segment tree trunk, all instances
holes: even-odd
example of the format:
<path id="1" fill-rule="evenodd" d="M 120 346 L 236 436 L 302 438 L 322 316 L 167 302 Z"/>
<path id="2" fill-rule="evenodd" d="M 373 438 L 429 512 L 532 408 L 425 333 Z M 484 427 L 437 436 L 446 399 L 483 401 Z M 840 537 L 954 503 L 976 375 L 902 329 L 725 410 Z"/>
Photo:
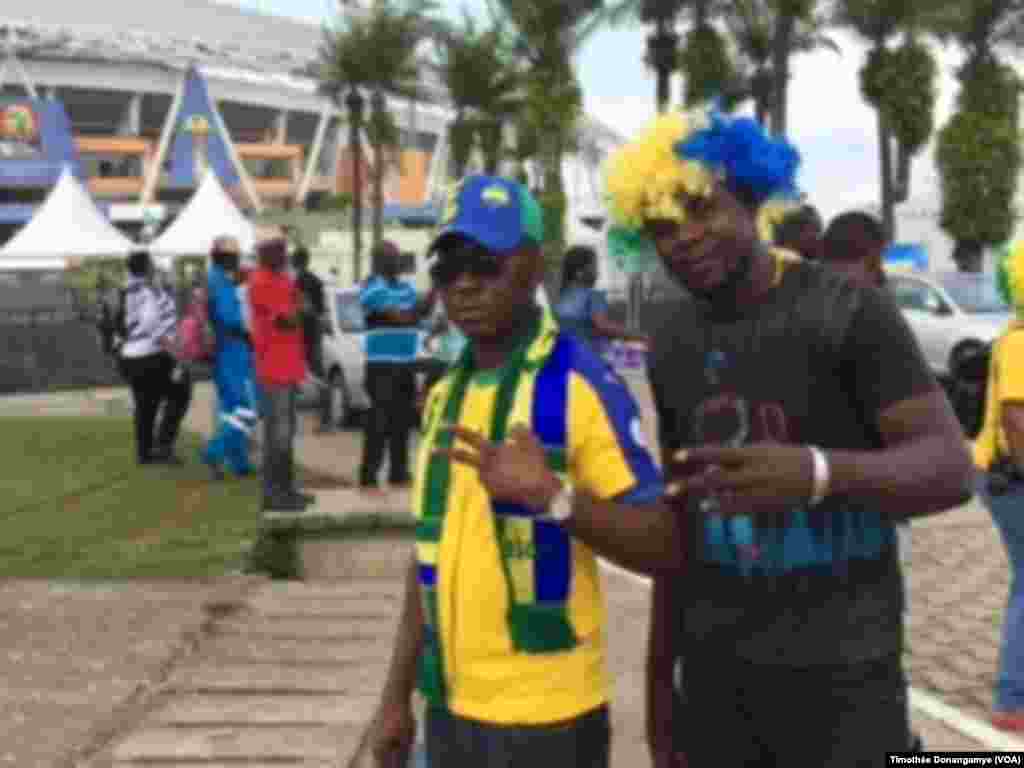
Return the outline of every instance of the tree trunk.
<path id="1" fill-rule="evenodd" d="M 449 126 L 449 143 L 453 167 L 453 174 L 455 179 L 461 179 L 465 175 L 472 153 L 474 130 L 473 126 L 468 118 L 458 114 Z"/>
<path id="2" fill-rule="evenodd" d="M 481 150 L 484 158 L 484 168 L 486 175 L 499 175 L 503 151 L 504 122 L 497 118 L 488 118 L 480 121 L 479 126 L 479 137 Z"/>
<path id="3" fill-rule="evenodd" d="M 361 127 L 360 115 L 356 111 L 349 109 L 349 117 L 350 135 L 349 140 L 350 152 L 352 160 L 352 198 L 353 276 L 355 282 L 359 282 L 362 278 L 362 221 L 363 205 Z"/>
<path id="4" fill-rule="evenodd" d="M 659 113 L 663 113 L 667 111 L 670 103 L 671 96 L 670 92 L 671 78 L 671 71 L 664 68 L 660 68 L 657 73 L 656 88 L 656 97 L 657 109 Z"/>
<path id="5" fill-rule="evenodd" d="M 978 273 L 982 272 L 984 263 L 984 251 L 981 244 L 976 241 L 965 240 L 961 240 L 956 242 L 953 254 L 953 258 L 960 271 L 971 273 Z"/>
<path id="6" fill-rule="evenodd" d="M 772 55 L 773 97 L 771 123 L 772 132 L 778 136 L 786 136 L 788 129 L 788 90 L 790 74 L 790 59 L 796 20 L 794 16 L 782 15 L 777 21 L 773 42 Z"/>
<path id="7" fill-rule="evenodd" d="M 754 103 L 755 115 L 756 120 L 763 128 L 768 129 L 771 116 L 772 95 L 774 91 L 774 82 L 771 74 L 763 65 L 759 65 L 750 80 L 750 94 Z"/>
<path id="8" fill-rule="evenodd" d="M 892 140 L 884 114 L 879 109 L 877 113 L 881 190 L 881 215 L 883 227 L 888 239 L 895 240 L 896 234 L 894 209 L 895 201 L 893 178 L 892 151 Z"/>
<path id="9" fill-rule="evenodd" d="M 373 185 L 372 239 L 373 246 L 379 244 L 383 238 L 383 210 L 384 204 L 383 185 L 385 170 L 384 146 L 379 137 L 374 146 Z"/>

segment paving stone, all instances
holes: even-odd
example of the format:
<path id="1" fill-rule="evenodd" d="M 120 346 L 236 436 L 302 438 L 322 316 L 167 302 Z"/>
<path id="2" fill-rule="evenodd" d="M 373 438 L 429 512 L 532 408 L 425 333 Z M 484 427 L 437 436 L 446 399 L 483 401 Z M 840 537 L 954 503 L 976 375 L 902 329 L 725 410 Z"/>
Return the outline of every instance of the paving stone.
<path id="1" fill-rule="evenodd" d="M 333 729 L 325 726 L 271 727 L 250 726 L 244 727 L 201 727 L 161 727 L 148 728 L 135 732 L 117 746 L 114 752 L 114 761 L 163 762 L 168 760 L 193 761 L 227 760 L 238 761 L 250 759 L 269 763 L 298 758 L 326 761 L 337 760 L 339 753 L 339 736 Z"/>
<path id="2" fill-rule="evenodd" d="M 215 630 L 218 634 L 227 635 L 235 634 L 250 637 L 265 637 L 285 639 L 323 638 L 340 640 L 346 639 L 393 637 L 396 626 L 396 618 L 358 618 L 350 620 L 324 620 L 316 616 L 292 619 L 279 619 L 256 616 L 251 618 L 240 618 L 219 622 Z"/>
<path id="3" fill-rule="evenodd" d="M 359 597 L 371 599 L 398 600 L 403 595 L 404 585 L 399 582 L 385 584 L 378 580 L 365 579 L 343 583 L 301 582 L 296 581 L 278 582 L 266 585 L 252 593 L 249 599 L 253 602 L 265 599 L 295 600 L 308 599 L 317 599 L 340 600 Z"/>
<path id="4" fill-rule="evenodd" d="M 246 605 L 246 611 L 251 614 L 257 614 L 265 617 L 282 618 L 316 615 L 325 617 L 338 616 L 372 617 L 383 618 L 397 616 L 402 606 L 398 601 L 379 597 L 349 597 L 331 598 L 311 597 L 301 598 L 293 596 L 285 598 L 274 596 L 261 595 L 258 599 L 249 600 Z"/>
<path id="5" fill-rule="evenodd" d="M 386 664 L 353 664 L 318 668 L 259 665 L 204 664 L 199 666 L 180 668 L 172 675 L 165 688 L 176 692 L 223 693 L 232 692 L 269 695 L 302 695 L 325 694 L 368 695 L 379 693 L 386 676 Z"/>
<path id="6" fill-rule="evenodd" d="M 241 634 L 212 637 L 203 644 L 203 656 L 207 661 L 262 664 L 275 663 L 290 666 L 307 664 L 312 665 L 355 663 L 372 663 L 388 657 L 391 649 L 382 645 L 378 638 L 368 637 L 355 640 L 351 638 L 312 638 L 284 640 L 271 637 L 252 637 Z"/>
<path id="7" fill-rule="evenodd" d="M 336 759 L 325 760 L 302 758 L 292 758 L 271 762 L 255 762 L 246 758 L 241 765 L 245 768 L 338 768 L 338 763 Z M 136 768 L 147 763 L 133 760 L 112 762 L 107 760 L 92 762 L 86 767 L 79 766 L 75 768 Z M 193 760 L 181 761 L 173 759 L 162 759 L 155 763 L 162 768 L 197 768 L 197 762 Z M 236 759 L 229 762 L 202 759 L 198 764 L 203 768 L 240 768 L 240 763 Z"/>
<path id="8" fill-rule="evenodd" d="M 149 719 L 152 724 L 169 725 L 206 725 L 247 723 L 253 725 L 365 725 L 373 714 L 379 700 L 376 696 L 329 695 L 287 696 L 206 695 L 176 696 L 151 714 Z"/>

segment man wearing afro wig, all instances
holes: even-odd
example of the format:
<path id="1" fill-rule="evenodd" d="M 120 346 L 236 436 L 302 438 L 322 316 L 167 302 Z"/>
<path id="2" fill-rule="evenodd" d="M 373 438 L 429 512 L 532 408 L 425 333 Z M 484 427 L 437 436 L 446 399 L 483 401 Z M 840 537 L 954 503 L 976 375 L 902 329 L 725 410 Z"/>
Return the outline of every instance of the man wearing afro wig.
<path id="1" fill-rule="evenodd" d="M 903 598 L 895 524 L 954 507 L 971 497 L 972 469 L 961 430 L 898 310 L 878 291 L 769 245 L 758 235 L 758 211 L 794 196 L 799 154 L 785 140 L 768 137 L 756 122 L 703 109 L 661 116 L 647 132 L 612 157 L 606 182 L 614 227 L 609 236 L 612 253 L 630 250 L 654 256 L 689 294 L 654 332 L 649 362 L 669 497 L 690 523 L 690 566 L 686 574 L 655 579 L 648 664 L 648 737 L 656 766 L 801 766 L 829 768 L 880 765 L 886 752 L 910 749 L 906 685 L 901 663 Z M 685 701 L 672 690 L 676 660 L 682 661 Z"/>

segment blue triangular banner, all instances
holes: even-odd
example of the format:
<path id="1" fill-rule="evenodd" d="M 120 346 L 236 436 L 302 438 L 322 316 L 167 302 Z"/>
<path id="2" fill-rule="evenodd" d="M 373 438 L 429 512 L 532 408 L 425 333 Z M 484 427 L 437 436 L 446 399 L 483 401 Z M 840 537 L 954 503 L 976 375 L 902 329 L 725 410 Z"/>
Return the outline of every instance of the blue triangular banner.
<path id="1" fill-rule="evenodd" d="M 0 185 L 7 187 L 48 187 L 56 183 L 66 165 L 76 177 L 83 181 L 84 175 L 70 121 L 62 103 L 57 100 L 4 98 L 0 100 Z"/>
<path id="2" fill-rule="evenodd" d="M 228 144 L 230 138 L 221 131 L 205 81 L 194 67 L 187 72 L 180 111 L 174 128 L 173 141 L 169 155 L 169 173 L 168 186 L 193 188 L 198 186 L 202 178 L 204 169 L 212 170 L 226 189 L 239 184 L 240 178 L 232 160 Z"/>

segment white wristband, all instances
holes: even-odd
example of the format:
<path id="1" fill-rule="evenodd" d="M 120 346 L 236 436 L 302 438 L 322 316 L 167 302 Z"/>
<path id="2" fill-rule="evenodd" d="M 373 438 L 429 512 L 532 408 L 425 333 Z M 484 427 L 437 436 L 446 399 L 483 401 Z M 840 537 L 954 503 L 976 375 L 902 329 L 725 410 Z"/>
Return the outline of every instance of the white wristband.
<path id="1" fill-rule="evenodd" d="M 545 514 L 539 515 L 536 519 L 548 522 L 563 523 L 572 516 L 574 509 L 574 493 L 573 488 L 570 484 L 564 483 L 562 488 L 550 504 Z"/>
<path id="2" fill-rule="evenodd" d="M 830 466 L 825 451 L 815 446 L 807 446 L 811 454 L 813 467 L 813 483 L 812 494 L 808 504 L 812 507 L 817 506 L 828 496 L 830 488 Z"/>

